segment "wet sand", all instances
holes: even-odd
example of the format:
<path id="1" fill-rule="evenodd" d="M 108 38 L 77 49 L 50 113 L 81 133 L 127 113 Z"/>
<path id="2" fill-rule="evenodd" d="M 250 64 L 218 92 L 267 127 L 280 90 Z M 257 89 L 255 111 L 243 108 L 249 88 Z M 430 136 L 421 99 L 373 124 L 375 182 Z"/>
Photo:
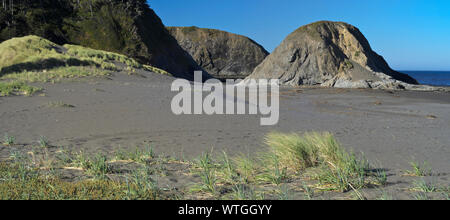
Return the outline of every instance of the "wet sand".
<path id="1" fill-rule="evenodd" d="M 176 93 L 169 91 L 173 78 L 148 73 L 143 77 L 118 74 L 110 79 L 93 80 L 39 85 L 45 89 L 45 96 L 21 97 L 0 97 L 0 134 L 7 133 L 15 137 L 19 145 L 24 146 L 36 144 L 41 136 L 47 137 L 52 146 L 63 146 L 74 151 L 82 150 L 93 153 L 100 152 L 110 153 L 119 149 L 129 150 L 139 146 L 150 145 L 159 153 L 189 158 L 196 157 L 207 150 L 219 153 L 226 150 L 230 155 L 243 154 L 252 154 L 264 150 L 264 135 L 272 131 L 290 132 L 323 131 L 333 132 L 344 147 L 355 152 L 363 152 L 367 159 L 377 163 L 388 171 L 393 189 L 405 188 L 408 181 L 403 178 L 404 171 L 410 168 L 410 161 L 427 161 L 437 175 L 433 178 L 443 184 L 450 184 L 450 93 L 398 91 L 330 89 L 293 89 L 283 88 L 280 92 L 280 122 L 275 126 L 261 127 L 259 115 L 186 115 L 176 116 L 171 111 L 171 99 Z M 0 149 L 0 159 L 9 157 L 10 150 L 4 147 Z M 65 107 L 51 106 L 52 102 L 61 102 L 74 107 Z"/>

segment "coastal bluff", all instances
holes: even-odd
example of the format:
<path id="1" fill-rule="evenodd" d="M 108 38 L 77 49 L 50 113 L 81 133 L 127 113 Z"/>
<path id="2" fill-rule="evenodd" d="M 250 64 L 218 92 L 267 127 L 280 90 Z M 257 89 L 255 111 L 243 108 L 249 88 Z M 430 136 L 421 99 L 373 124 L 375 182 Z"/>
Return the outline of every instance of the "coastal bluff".
<path id="1" fill-rule="evenodd" d="M 319 21 L 299 28 L 289 35 L 261 64 L 257 66 L 253 72 L 247 79 L 279 79 L 282 85 L 297 86 L 318 86 L 340 88 L 365 88 L 388 89 L 412 89 L 417 88 L 427 90 L 427 88 L 422 88 L 415 79 L 406 74 L 400 73 L 391 69 L 383 57 L 373 51 L 368 41 L 359 30 L 359 29 L 349 24 L 341 22 Z"/>
<path id="2" fill-rule="evenodd" d="M 269 53 L 260 45 L 248 37 L 218 30 L 194 27 L 169 27 L 167 28 L 183 49 L 189 53 L 198 64 L 212 76 L 219 78 L 244 78 L 251 74 L 255 67 L 263 61 Z"/>

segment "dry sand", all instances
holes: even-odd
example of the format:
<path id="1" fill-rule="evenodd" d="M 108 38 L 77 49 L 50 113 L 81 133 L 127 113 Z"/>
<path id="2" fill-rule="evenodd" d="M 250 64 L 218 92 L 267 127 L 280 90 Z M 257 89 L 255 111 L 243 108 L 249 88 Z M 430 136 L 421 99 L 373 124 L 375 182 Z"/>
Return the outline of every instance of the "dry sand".
<path id="1" fill-rule="evenodd" d="M 18 143 L 23 146 L 36 144 L 40 136 L 46 136 L 53 146 L 64 146 L 74 151 L 83 150 L 87 152 L 111 152 L 120 149 L 130 149 L 148 144 L 152 146 L 156 152 L 186 157 L 196 157 L 203 152 L 212 150 L 217 153 L 225 151 L 232 155 L 243 153 L 248 154 L 264 150 L 263 138 L 269 131 L 295 132 L 318 131 L 329 131 L 334 133 L 343 146 L 356 152 L 363 152 L 370 161 L 379 163 L 381 167 L 387 169 L 392 190 L 397 190 L 410 185 L 410 179 L 403 176 L 405 170 L 411 169 L 409 164 L 412 160 L 427 161 L 437 175 L 431 178 L 442 184 L 450 185 L 450 93 L 366 90 L 324 89 L 282 89 L 280 105 L 280 122 L 277 126 L 263 127 L 259 125 L 260 115 L 247 115 L 195 116 L 189 115 L 177 116 L 171 113 L 171 99 L 176 93 L 170 92 L 172 78 L 153 74 L 147 74 L 143 76 L 130 76 L 118 74 L 110 79 L 93 80 L 39 85 L 45 89 L 45 96 L 23 97 L 0 97 L 0 135 L 7 133 L 16 137 Z M 50 102 L 61 102 L 75 106 L 71 108 L 52 106 Z M 10 152 L 8 148 L 0 148 L 0 158 L 7 158 Z"/>

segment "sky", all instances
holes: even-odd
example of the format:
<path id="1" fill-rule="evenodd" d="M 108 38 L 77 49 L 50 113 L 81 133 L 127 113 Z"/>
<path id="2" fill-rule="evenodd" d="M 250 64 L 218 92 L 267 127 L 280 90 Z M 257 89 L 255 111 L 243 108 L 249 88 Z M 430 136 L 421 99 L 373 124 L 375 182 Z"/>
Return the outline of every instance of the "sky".
<path id="1" fill-rule="evenodd" d="M 150 0 L 149 5 L 159 15 L 166 26 L 195 26 L 206 28 L 218 29 L 250 37 L 271 52 L 282 42 L 284 38 L 299 27 L 320 20 L 341 21 L 349 23 L 359 28 L 369 41 L 374 51 L 383 56 L 394 70 L 445 70 L 450 71 L 450 0 L 444 0 L 289 0 Z"/>

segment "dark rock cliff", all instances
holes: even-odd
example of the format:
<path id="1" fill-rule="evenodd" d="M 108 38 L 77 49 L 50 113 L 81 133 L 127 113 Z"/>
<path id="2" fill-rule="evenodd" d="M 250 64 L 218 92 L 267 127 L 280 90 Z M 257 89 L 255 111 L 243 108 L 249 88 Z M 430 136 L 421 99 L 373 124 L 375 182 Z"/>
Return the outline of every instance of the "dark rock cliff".
<path id="1" fill-rule="evenodd" d="M 251 74 L 255 67 L 261 63 L 269 53 L 263 47 L 247 37 L 218 30 L 193 27 L 167 27 L 171 34 L 176 38 L 178 42 L 194 59 L 194 60 L 210 74 L 218 78 L 244 78 Z"/>

